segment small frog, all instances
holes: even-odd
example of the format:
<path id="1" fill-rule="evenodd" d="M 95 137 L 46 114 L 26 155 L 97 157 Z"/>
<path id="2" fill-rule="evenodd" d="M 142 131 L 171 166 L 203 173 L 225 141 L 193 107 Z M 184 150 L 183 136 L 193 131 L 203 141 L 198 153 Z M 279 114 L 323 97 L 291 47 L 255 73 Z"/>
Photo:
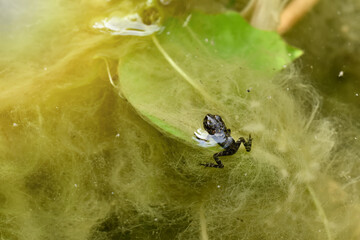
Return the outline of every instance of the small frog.
<path id="1" fill-rule="evenodd" d="M 247 152 L 251 152 L 252 140 L 250 133 L 247 142 L 242 136 L 236 142 L 231 136 L 231 130 L 226 128 L 226 126 L 221 117 L 218 115 L 207 114 L 203 121 L 204 128 L 210 135 L 205 136 L 200 133 L 200 131 L 194 133 L 197 139 L 208 142 L 211 141 L 215 141 L 219 145 L 226 150 L 214 154 L 213 157 L 217 164 L 211 163 L 205 163 L 199 164 L 208 167 L 223 168 L 224 166 L 219 159 L 220 156 L 224 156 L 231 155 L 235 154 L 238 150 L 242 142 L 243 143 Z"/>

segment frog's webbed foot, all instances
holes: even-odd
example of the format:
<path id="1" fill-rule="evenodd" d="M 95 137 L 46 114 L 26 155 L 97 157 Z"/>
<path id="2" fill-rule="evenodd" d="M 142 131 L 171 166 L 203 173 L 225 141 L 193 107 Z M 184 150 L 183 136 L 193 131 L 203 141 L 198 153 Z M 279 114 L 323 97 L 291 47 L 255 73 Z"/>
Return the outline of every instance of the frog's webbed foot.
<path id="1" fill-rule="evenodd" d="M 251 150 L 252 145 L 252 141 L 251 134 L 249 134 L 249 138 L 246 140 L 242 137 L 240 137 L 238 141 L 236 142 L 240 144 L 243 143 L 245 148 L 247 152 L 250 152 Z"/>
<path id="2" fill-rule="evenodd" d="M 219 157 L 222 156 L 227 156 L 232 155 L 237 151 L 229 150 L 224 150 L 226 151 L 219 152 L 214 154 L 213 157 L 216 163 L 217 164 L 211 163 L 199 164 L 204 166 L 207 167 L 224 168 L 224 166 L 220 160 Z"/>
<path id="3" fill-rule="evenodd" d="M 249 134 L 249 139 L 248 137 L 247 141 L 244 142 L 244 145 L 247 152 L 250 152 L 251 150 L 252 145 L 252 141 L 251 134 Z"/>

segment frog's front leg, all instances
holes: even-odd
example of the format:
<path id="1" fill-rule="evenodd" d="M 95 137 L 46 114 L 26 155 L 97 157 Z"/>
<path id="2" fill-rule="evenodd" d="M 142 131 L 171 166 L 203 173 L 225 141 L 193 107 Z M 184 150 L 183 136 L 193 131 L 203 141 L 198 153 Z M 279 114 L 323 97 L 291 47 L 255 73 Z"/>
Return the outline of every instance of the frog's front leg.
<path id="1" fill-rule="evenodd" d="M 217 164 L 211 163 L 199 164 L 206 167 L 225 168 L 224 167 L 224 166 L 220 160 L 219 157 L 221 156 L 225 156 L 232 155 L 237 152 L 232 149 L 228 149 L 230 150 L 227 150 L 220 152 L 214 154 L 213 157 Z"/>
<path id="2" fill-rule="evenodd" d="M 239 144 L 239 147 L 241 143 L 243 143 L 247 152 L 250 152 L 251 151 L 252 141 L 251 134 L 249 134 L 249 137 L 247 141 L 242 137 L 240 137 L 238 141 L 235 143 Z"/>

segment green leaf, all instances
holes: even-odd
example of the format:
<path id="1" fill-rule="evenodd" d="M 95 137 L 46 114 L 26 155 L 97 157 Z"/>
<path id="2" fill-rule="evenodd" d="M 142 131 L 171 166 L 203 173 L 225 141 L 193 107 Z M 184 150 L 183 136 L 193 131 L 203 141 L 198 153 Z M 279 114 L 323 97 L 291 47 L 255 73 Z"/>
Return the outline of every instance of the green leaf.
<path id="1" fill-rule="evenodd" d="M 140 114 L 164 132 L 191 143 L 196 143 L 192 138 L 194 130 L 202 127 L 202 120 L 206 113 L 219 114 L 227 119 L 238 118 L 245 119 L 245 115 L 249 105 L 249 94 L 247 90 L 253 87 L 265 87 L 268 79 L 303 53 L 299 50 L 288 45 L 274 32 L 264 31 L 253 28 L 239 15 L 233 12 L 216 15 L 208 15 L 200 13 L 194 13 L 186 19 L 171 18 L 165 23 L 163 31 L 152 39 L 148 46 L 143 49 L 133 52 L 126 57 L 119 66 L 119 73 L 122 93 Z M 235 131 L 240 131 L 241 127 L 230 124 L 235 127 Z"/>

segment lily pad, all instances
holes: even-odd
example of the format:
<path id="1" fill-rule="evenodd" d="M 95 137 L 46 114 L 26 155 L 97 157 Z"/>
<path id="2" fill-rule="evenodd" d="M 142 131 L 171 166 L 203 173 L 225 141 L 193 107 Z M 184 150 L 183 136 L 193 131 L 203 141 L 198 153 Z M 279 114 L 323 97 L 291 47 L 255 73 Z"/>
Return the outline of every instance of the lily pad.
<path id="1" fill-rule="evenodd" d="M 232 12 L 222 14 L 210 15 L 199 13 L 193 13 L 185 19 L 173 18 L 167 20 L 161 33 L 152 36 L 152 40 L 146 47 L 131 53 L 124 58 L 118 68 L 122 93 L 140 114 L 160 129 L 170 135 L 184 140 L 194 145 L 193 132 L 202 126 L 202 120 L 206 113 L 220 114 L 226 120 L 234 117 L 245 116 L 249 105 L 249 89 L 254 86 L 265 86 L 267 81 L 286 65 L 302 54 L 300 50 L 288 45 L 274 32 L 259 30 L 251 27 L 239 14 Z"/>

